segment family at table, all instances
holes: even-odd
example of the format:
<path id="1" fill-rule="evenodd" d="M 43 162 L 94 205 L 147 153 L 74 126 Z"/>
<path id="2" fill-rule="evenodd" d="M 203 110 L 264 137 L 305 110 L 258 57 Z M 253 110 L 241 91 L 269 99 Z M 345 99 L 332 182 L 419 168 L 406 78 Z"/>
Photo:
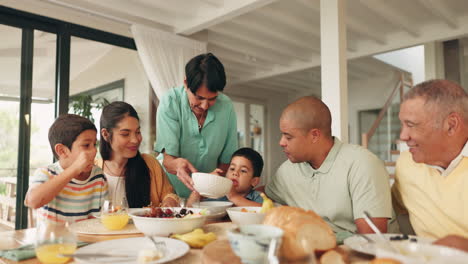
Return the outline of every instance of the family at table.
<path id="1" fill-rule="evenodd" d="M 59 116 L 49 129 L 49 142 L 57 162 L 36 171 L 26 197 L 25 205 L 37 209 L 38 218 L 59 222 L 84 220 L 100 210 L 103 201 L 107 199 L 118 200 L 125 199 L 131 209 L 151 205 L 176 208 L 184 198 L 188 205 L 203 198 L 196 192 L 190 175 L 195 172 L 207 172 L 227 177 L 233 181 L 233 188 L 223 200 L 228 200 L 237 206 L 260 206 L 262 202 L 261 191 L 279 204 L 312 210 L 322 217 L 336 233 L 373 233 L 364 219 L 364 211 L 369 212 L 373 221 L 382 232 L 399 232 L 396 218 L 408 218 L 416 235 L 438 239 L 437 243 L 462 249 L 468 251 L 468 118 L 468 94 L 460 85 L 447 80 L 431 80 L 419 84 L 406 93 L 401 104 L 399 116 L 402 126 L 400 137 L 409 147 L 409 151 L 402 152 L 396 167 L 395 184 L 391 187 L 384 163 L 367 149 L 343 142 L 332 136 L 330 111 L 326 104 L 314 96 L 303 97 L 288 105 L 281 115 L 279 126 L 282 135 L 279 143 L 288 158 L 273 175 L 269 175 L 266 186 L 258 186 L 264 163 L 260 154 L 251 148 L 238 148 L 236 116 L 231 99 L 222 93 L 227 81 L 223 65 L 212 53 L 197 55 L 186 64 L 184 85 L 170 90 L 161 98 L 157 113 L 157 137 L 155 147 L 158 157 L 140 153 L 139 149 L 142 139 L 138 114 L 130 104 L 123 102 L 113 102 L 103 108 L 99 131 L 90 120 L 76 115 L 68 114 Z M 99 151 L 101 156 L 97 159 L 96 134 L 100 133 Z"/>

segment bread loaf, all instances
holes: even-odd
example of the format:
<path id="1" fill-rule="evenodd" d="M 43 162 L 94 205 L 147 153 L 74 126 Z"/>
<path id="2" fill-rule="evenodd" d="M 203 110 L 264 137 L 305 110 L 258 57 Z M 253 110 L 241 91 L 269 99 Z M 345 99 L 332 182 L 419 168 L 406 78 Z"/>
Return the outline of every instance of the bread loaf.
<path id="1" fill-rule="evenodd" d="M 376 258 L 369 263 L 371 264 L 401 264 L 401 262 L 397 260 L 386 258 Z"/>
<path id="2" fill-rule="evenodd" d="M 350 263 L 349 259 L 349 255 L 346 251 L 339 247 L 336 248 L 328 251 L 323 254 L 320 258 L 320 264 L 346 264 Z"/>
<path id="3" fill-rule="evenodd" d="M 284 234 L 280 251 L 280 256 L 288 260 L 297 260 L 305 258 L 315 251 L 322 252 L 336 247 L 336 238 L 330 226 L 318 215 L 312 211 L 308 211 L 298 208 L 286 206 L 282 206 L 270 210 L 266 215 L 264 220 L 264 224 L 278 227 L 284 230 Z"/>

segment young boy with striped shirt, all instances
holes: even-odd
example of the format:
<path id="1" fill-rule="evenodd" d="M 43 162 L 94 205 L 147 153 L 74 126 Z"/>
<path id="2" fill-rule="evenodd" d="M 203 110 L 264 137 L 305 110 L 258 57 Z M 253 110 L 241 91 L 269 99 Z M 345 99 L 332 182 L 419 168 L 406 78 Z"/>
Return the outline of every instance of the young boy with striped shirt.
<path id="1" fill-rule="evenodd" d="M 81 116 L 70 114 L 65 114 L 58 117 L 49 129 L 49 141 L 53 152 L 58 161 L 44 168 L 37 169 L 25 199 L 26 207 L 39 208 L 37 212 L 38 219 L 45 219 L 58 222 L 73 222 L 88 219 L 91 213 L 100 211 L 101 205 L 107 197 L 107 182 L 100 168 L 94 165 L 94 161 L 96 154 L 96 141 L 97 129 L 91 121 Z"/>

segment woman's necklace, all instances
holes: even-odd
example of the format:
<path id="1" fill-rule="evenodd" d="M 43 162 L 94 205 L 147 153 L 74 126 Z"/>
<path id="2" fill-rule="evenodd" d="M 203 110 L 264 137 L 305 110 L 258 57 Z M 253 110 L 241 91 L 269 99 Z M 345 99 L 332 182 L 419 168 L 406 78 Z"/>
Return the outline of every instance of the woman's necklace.
<path id="1" fill-rule="evenodd" d="M 122 174 L 124 174 L 126 167 L 123 167 L 120 171 L 120 173 L 116 173 L 110 168 L 106 162 L 104 162 L 104 165 L 107 169 L 113 176 L 119 176 L 117 177 L 125 176 Z"/>

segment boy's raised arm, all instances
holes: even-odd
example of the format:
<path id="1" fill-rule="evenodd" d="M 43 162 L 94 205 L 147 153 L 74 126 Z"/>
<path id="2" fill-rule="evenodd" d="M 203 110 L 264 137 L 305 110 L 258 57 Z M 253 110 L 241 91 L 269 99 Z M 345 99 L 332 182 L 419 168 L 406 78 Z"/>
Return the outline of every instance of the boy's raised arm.
<path id="1" fill-rule="evenodd" d="M 94 165 L 95 151 L 82 151 L 76 160 L 66 169 L 58 175 L 39 185 L 34 187 L 29 190 L 25 199 L 25 205 L 32 208 L 36 209 L 45 205 L 52 201 L 61 190 L 74 178 L 80 175 L 84 171 L 90 171 Z"/>

